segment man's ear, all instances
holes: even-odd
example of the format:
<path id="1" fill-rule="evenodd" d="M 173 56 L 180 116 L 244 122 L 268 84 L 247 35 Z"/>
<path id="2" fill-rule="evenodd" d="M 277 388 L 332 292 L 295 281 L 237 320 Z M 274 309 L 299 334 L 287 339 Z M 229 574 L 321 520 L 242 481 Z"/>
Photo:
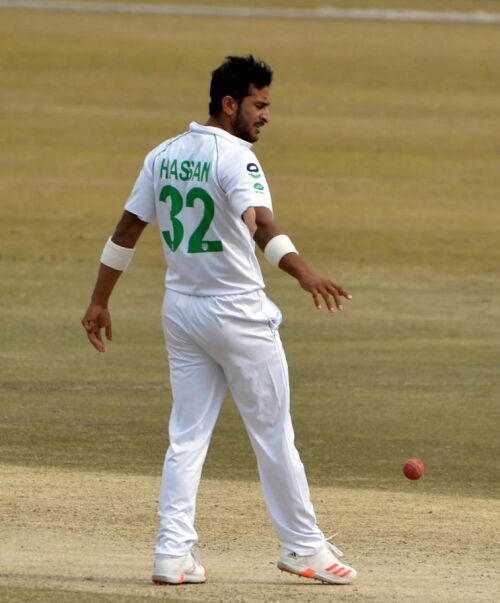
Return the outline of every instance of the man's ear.
<path id="1" fill-rule="evenodd" d="M 232 116 L 236 113 L 238 106 L 238 101 L 229 95 L 225 95 L 222 100 L 222 111 L 228 116 Z"/>

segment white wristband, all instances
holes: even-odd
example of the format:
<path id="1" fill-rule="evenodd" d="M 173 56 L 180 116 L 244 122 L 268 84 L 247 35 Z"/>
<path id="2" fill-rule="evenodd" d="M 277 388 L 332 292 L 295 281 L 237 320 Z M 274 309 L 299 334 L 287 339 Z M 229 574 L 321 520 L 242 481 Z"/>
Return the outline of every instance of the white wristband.
<path id="1" fill-rule="evenodd" d="M 274 237 L 268 242 L 264 250 L 264 256 L 274 266 L 278 267 L 281 259 L 285 255 L 292 252 L 298 254 L 297 250 L 287 235 L 282 234 Z"/>
<path id="2" fill-rule="evenodd" d="M 110 237 L 105 245 L 100 259 L 101 263 L 116 270 L 125 271 L 129 265 L 135 252 L 135 248 L 126 248 L 118 245 L 113 242 Z"/>

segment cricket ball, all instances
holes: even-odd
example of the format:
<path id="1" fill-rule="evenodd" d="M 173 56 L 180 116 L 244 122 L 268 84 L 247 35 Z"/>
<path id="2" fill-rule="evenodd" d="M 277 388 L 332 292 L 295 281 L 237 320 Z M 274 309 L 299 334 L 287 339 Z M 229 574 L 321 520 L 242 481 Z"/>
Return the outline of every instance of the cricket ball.
<path id="1" fill-rule="evenodd" d="M 411 458 L 406 461 L 403 467 L 403 472 L 406 477 L 411 480 L 415 480 L 419 479 L 423 475 L 425 471 L 425 467 L 424 463 L 421 459 L 417 458 Z"/>

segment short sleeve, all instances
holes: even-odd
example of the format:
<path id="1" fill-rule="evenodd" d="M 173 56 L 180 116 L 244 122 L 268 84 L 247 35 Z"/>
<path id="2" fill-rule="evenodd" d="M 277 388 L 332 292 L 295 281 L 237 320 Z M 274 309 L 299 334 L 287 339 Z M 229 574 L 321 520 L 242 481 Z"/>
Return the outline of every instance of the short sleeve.
<path id="1" fill-rule="evenodd" d="M 153 152 L 146 156 L 143 167 L 135 183 L 131 193 L 125 205 L 125 210 L 134 214 L 143 221 L 148 223 L 152 223 L 156 221 L 156 214 L 153 175 L 153 161 L 154 163 Z"/>
<path id="2" fill-rule="evenodd" d="M 268 185 L 263 171 L 255 155 L 250 149 L 239 147 L 233 148 L 222 155 L 219 162 L 218 171 L 219 181 L 228 198 L 230 206 L 239 217 L 250 207 L 261 206 L 268 207 L 272 212 L 272 200 Z"/>

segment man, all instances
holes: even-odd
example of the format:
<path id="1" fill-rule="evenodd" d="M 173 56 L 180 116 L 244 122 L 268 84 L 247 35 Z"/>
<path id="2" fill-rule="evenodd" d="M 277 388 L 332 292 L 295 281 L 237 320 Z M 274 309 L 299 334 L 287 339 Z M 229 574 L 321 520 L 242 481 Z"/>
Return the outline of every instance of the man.
<path id="1" fill-rule="evenodd" d="M 330 583 L 350 583 L 356 576 L 355 570 L 337 560 L 342 553 L 327 541 L 317 525 L 304 470 L 295 446 L 290 413 L 288 370 L 278 331 L 282 313 L 263 293 L 264 284 L 255 253 L 255 242 L 270 262 L 297 279 L 302 288 L 311 294 L 318 310 L 324 303 L 330 312 L 342 309 L 341 298 L 352 298 L 343 288 L 316 274 L 299 255 L 291 241 L 274 221 L 271 198 L 264 173 L 251 147 L 270 118 L 269 101 L 272 72 L 268 65 L 251 57 L 230 57 L 212 74 L 208 123 L 203 126 L 193 122 L 187 132 L 164 142 L 148 154 L 115 232 L 104 247 L 96 286 L 82 322 L 92 345 L 102 353 L 105 349 L 101 329 L 111 339 L 111 320 L 107 307 L 112 289 L 131 259 L 137 241 L 146 224 L 158 221 L 168 266 L 162 316 L 169 361 L 173 405 L 169 426 L 170 443 L 165 459 L 158 510 L 160 523 L 153 574 L 154 583 L 204 583 L 207 573 L 192 550 L 198 539 L 194 526 L 196 496 L 205 457 L 226 391 L 229 387 L 249 434 L 272 524 L 285 549 L 277 565 L 281 570 Z"/>

